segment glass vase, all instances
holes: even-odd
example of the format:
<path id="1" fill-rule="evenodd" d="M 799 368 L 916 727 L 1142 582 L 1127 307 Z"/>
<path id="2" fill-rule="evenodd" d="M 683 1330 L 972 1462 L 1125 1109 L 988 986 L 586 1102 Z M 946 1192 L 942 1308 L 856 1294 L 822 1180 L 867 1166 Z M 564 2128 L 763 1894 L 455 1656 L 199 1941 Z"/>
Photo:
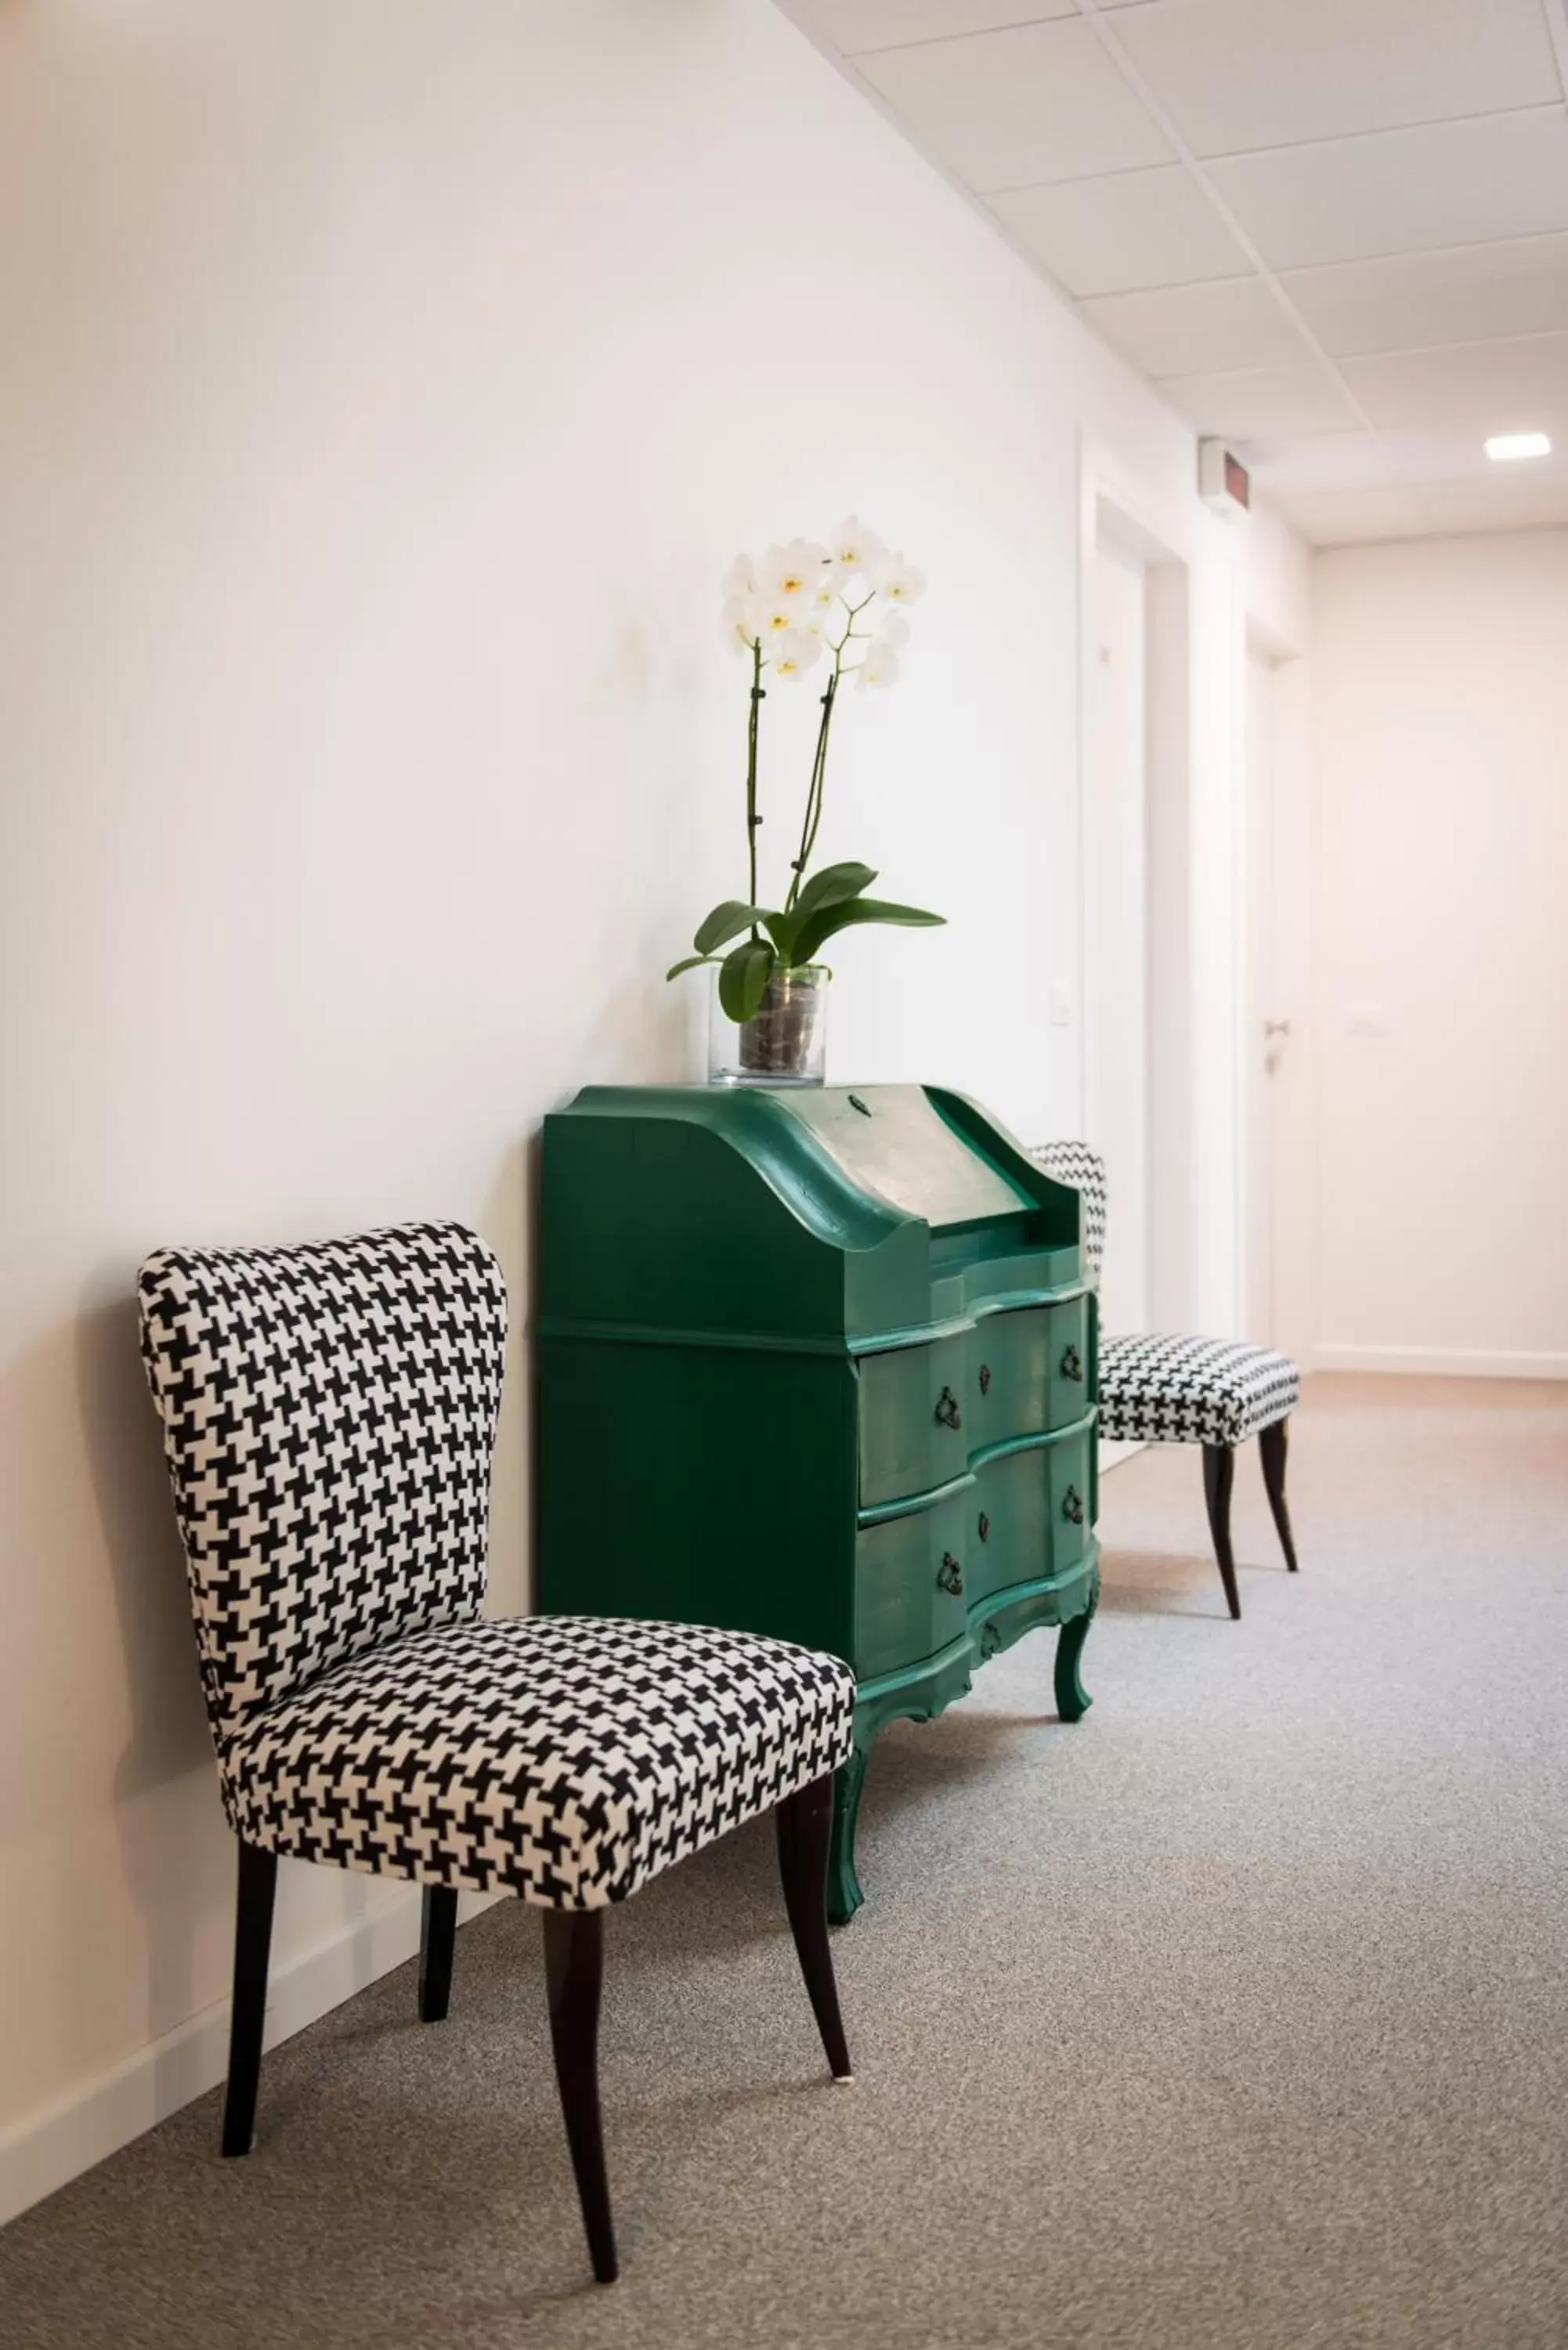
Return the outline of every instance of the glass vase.
<path id="1" fill-rule="evenodd" d="M 757 1014 L 744 1024 L 734 1024 L 724 1011 L 719 996 L 717 969 L 712 973 L 709 1032 L 709 1082 L 722 1085 L 820 1086 L 825 1082 L 829 968 L 815 963 L 787 971 L 774 970 Z"/>

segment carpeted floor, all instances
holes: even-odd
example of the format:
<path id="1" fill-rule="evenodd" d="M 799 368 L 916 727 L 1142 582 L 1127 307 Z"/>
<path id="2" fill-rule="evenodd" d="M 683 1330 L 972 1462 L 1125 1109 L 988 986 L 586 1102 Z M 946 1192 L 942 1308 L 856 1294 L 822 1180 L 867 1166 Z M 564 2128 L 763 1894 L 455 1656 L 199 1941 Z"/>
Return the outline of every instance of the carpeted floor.
<path id="1" fill-rule="evenodd" d="M 1208 1548 L 1196 1452 L 1146 1452 L 1106 1481 L 1106 1598 L 1085 1659 L 1095 1711 L 1075 1729 L 1055 1722 L 1044 1638 L 995 1660 L 944 1721 L 890 1731 L 872 1762 L 861 1835 L 867 1908 L 835 1942 L 857 2084 L 827 2085 L 781 1912 L 765 1823 L 665 1879 L 613 1921 L 603 2085 L 625 2275 L 607 2292 L 589 2283 L 544 2034 L 537 1920 L 508 1905 L 463 1931 L 452 2021 L 421 2031 L 404 1969 L 268 2058 L 257 2153 L 236 2166 L 216 2158 L 216 2099 L 205 2098 L 20 2220 L 0 2240 L 0 2337 L 10 2350 L 413 2350 L 413 2345 L 603 2350 L 1562 2350 L 1568 2320 L 1568 1388 L 1319 1378 L 1298 1420 L 1290 1469 L 1303 1574 L 1286 1578 L 1265 1513 L 1254 1449 L 1237 1474 L 1244 1622 L 1230 1624 Z"/>

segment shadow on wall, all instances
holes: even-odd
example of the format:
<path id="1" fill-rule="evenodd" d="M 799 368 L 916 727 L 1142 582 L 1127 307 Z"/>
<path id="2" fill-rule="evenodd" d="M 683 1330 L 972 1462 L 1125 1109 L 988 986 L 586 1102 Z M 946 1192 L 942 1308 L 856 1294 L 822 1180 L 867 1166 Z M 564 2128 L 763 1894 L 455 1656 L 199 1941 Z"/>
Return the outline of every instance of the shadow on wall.
<path id="1" fill-rule="evenodd" d="M 534 1605 L 533 1474 L 535 1416 L 531 1337 L 535 1279 L 535 1213 L 541 1149 L 537 1131 L 508 1149 L 486 1194 L 480 1220 L 482 1232 L 501 1258 L 507 1272 L 508 1324 L 492 1496 L 487 1612 L 493 1616 L 528 1612 Z"/>
<path id="2" fill-rule="evenodd" d="M 228 1858 L 195 1651 L 183 1556 L 173 1516 L 158 1421 L 141 1369 L 135 1294 L 101 1303 L 108 1280 L 124 1280 L 119 1263 L 94 1278 L 76 1329 L 77 1380 L 83 1440 L 119 1622 L 123 1676 L 132 1715 L 131 1734 L 114 1770 L 114 1817 L 126 1884 L 144 1925 L 148 2023 L 152 2037 L 190 2013 L 197 2002 L 191 1919 L 207 1899 L 227 1897 Z M 210 1816 L 210 1834 L 192 1837 L 189 1805 L 152 1800 L 170 1782 L 192 1778 L 192 1798 Z M 171 1903 L 169 1887 L 184 1880 L 187 1898 Z M 213 1874 L 212 1887 L 187 1882 Z"/>

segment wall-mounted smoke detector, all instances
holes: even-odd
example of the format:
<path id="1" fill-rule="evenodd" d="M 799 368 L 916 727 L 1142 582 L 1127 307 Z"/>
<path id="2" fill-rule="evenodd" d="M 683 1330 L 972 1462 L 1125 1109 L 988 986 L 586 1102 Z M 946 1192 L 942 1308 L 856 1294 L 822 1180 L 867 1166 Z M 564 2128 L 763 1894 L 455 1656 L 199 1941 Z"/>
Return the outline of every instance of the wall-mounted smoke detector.
<path id="1" fill-rule="evenodd" d="M 1484 444 L 1485 453 L 1492 462 L 1511 462 L 1543 456 L 1550 454 L 1552 443 L 1548 435 L 1542 432 L 1525 432 L 1496 435 L 1487 439 Z"/>
<path id="2" fill-rule="evenodd" d="M 1205 505 L 1232 522 L 1245 519 L 1250 512 L 1250 477 L 1246 469 L 1226 445 L 1218 439 L 1202 439 L 1199 444 L 1199 493 Z"/>

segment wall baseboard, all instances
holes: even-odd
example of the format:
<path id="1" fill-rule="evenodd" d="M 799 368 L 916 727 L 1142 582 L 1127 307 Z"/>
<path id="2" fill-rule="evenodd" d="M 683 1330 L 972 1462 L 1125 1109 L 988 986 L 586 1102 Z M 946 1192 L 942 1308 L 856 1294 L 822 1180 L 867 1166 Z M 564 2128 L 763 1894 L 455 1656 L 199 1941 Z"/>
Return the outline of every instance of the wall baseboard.
<path id="1" fill-rule="evenodd" d="M 1474 1349 L 1373 1347 L 1355 1344 L 1326 1343 L 1314 1348 L 1309 1367 L 1314 1369 L 1460 1377 L 1554 1380 L 1568 1379 L 1568 1352 L 1513 1352 Z"/>
<path id="2" fill-rule="evenodd" d="M 0 2133 L 0 2227 L 223 2081 L 226 2074 L 229 2002 L 208 2007 L 83 2086 Z M 275 1971 L 269 1982 L 265 2045 L 280 2043 L 417 1953 L 421 1904 L 417 1887 L 399 1887 L 392 1898 Z M 462 1896 L 459 1918 L 465 1921 L 505 1896 Z"/>

